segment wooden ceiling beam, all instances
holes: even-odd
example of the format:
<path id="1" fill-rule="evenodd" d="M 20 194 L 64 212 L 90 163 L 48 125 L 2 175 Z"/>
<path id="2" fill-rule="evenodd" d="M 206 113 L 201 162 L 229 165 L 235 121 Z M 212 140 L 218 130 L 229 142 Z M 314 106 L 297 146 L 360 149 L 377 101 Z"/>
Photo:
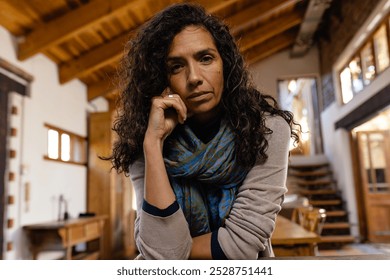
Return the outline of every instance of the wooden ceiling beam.
<path id="1" fill-rule="evenodd" d="M 0 1 L 0 26 L 4 26 L 6 28 L 14 35 L 18 35 L 23 34 L 23 28 L 19 26 L 21 25 L 26 27 L 34 24 L 34 19 L 25 14 L 25 9 L 16 7 L 16 1 L 9 3 L 6 1 Z M 15 23 L 15 19 L 18 19 L 19 24 Z"/>
<path id="2" fill-rule="evenodd" d="M 237 35 L 257 24 L 262 21 L 276 15 L 276 16 L 284 10 L 303 0 L 275 0 L 271 1 L 261 1 L 260 3 L 253 5 L 230 17 L 225 20 L 230 27 L 231 32 L 233 35 Z"/>
<path id="3" fill-rule="evenodd" d="M 272 55 L 290 46 L 292 46 L 295 41 L 295 36 L 296 36 L 295 32 L 286 32 L 274 37 L 270 40 L 268 40 L 262 44 L 256 46 L 250 49 L 244 53 L 245 60 L 248 64 L 252 64 Z"/>
<path id="4" fill-rule="evenodd" d="M 228 1 L 214 0 L 197 0 L 193 2 L 195 2 L 198 4 L 199 4 L 205 8 L 209 13 L 213 14 L 217 14 L 221 11 L 233 5 L 242 1 L 243 0 L 232 0 Z"/>
<path id="5" fill-rule="evenodd" d="M 97 69 L 119 61 L 123 54 L 124 47 L 126 43 L 130 38 L 129 34 L 124 34 L 107 43 L 95 48 L 81 56 L 75 59 L 60 65 L 59 70 L 60 82 L 65 83 L 75 78 L 79 78 L 88 74 L 96 70 Z"/>
<path id="6" fill-rule="evenodd" d="M 76 58 L 61 65 L 59 68 L 60 83 L 65 83 L 73 79 L 82 77 L 98 69 L 120 60 L 120 59 L 123 54 L 124 45 L 130 38 L 128 32 L 103 45 L 99 46 L 88 52 Z M 217 12 L 226 7 L 226 3 L 219 0 L 208 0 L 210 3 L 205 7 L 211 12 Z M 238 1 L 238 0 L 227 2 L 231 4 Z"/>
<path id="7" fill-rule="evenodd" d="M 38 27 L 25 37 L 23 42 L 19 43 L 18 58 L 22 60 L 26 59 L 55 45 L 57 45 L 87 29 L 121 13 L 126 9 L 138 10 L 143 8 L 148 5 L 152 6 L 157 4 L 151 0 L 96 0 L 88 3 L 75 10 Z M 175 1 L 168 0 L 165 2 L 170 3 Z"/>
<path id="8" fill-rule="evenodd" d="M 101 96 L 110 96 L 117 93 L 117 87 L 115 84 L 114 80 L 108 77 L 108 78 L 92 84 L 88 84 L 87 87 L 87 95 L 88 101 L 90 101 Z"/>
<path id="9" fill-rule="evenodd" d="M 255 30 L 249 33 L 244 34 L 239 42 L 240 46 L 240 51 L 244 52 L 253 47 L 264 42 L 265 41 L 285 31 L 298 25 L 302 22 L 303 18 L 303 13 L 299 12 L 293 12 L 293 13 L 273 19 L 273 20 L 266 24 L 261 26 Z"/>

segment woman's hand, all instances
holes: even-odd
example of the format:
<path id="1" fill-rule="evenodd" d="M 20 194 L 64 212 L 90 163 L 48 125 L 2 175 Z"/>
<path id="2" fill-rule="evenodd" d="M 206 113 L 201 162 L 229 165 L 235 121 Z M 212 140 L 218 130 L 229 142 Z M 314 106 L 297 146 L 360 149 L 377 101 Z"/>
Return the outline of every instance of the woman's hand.
<path id="1" fill-rule="evenodd" d="M 187 108 L 179 95 L 171 93 L 168 87 L 161 95 L 153 98 L 152 101 L 148 125 L 143 144 L 145 161 L 145 180 L 144 199 L 152 205 L 160 209 L 165 209 L 170 206 L 174 202 L 176 198 L 167 175 L 162 154 L 163 143 L 166 138 L 174 129 L 178 122 L 183 123 L 187 117 Z"/>
<path id="2" fill-rule="evenodd" d="M 179 95 L 172 93 L 170 89 L 168 88 L 164 90 L 161 96 L 157 96 L 152 99 L 151 109 L 149 117 L 148 127 L 146 132 L 145 139 L 156 140 L 163 142 L 167 136 L 169 136 L 177 124 L 179 122 L 183 124 L 187 117 L 187 109 L 184 103 Z"/>

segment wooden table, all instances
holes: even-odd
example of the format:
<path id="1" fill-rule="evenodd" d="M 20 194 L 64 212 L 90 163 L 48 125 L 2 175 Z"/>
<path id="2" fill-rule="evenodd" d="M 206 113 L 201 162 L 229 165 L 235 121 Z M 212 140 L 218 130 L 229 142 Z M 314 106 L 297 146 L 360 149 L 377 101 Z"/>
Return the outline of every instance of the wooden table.
<path id="1" fill-rule="evenodd" d="M 279 215 L 276 220 L 276 225 L 275 230 L 271 238 L 271 241 L 275 256 L 314 256 L 315 254 L 314 250 L 315 244 L 320 241 L 320 237 L 315 233 L 308 231 L 301 226 L 284 217 Z"/>
<path id="2" fill-rule="evenodd" d="M 72 219 L 65 221 L 56 221 L 44 223 L 23 226 L 23 228 L 26 232 L 29 239 L 30 249 L 33 259 L 37 259 L 39 253 L 45 250 L 52 250 L 65 249 L 65 259 L 97 259 L 103 255 L 104 245 L 103 239 L 104 239 L 103 229 L 105 221 L 108 218 L 105 216 L 96 216 L 92 217 L 87 217 Z M 85 252 L 75 255 L 73 252 L 73 247 L 78 244 L 92 241 L 97 239 L 99 243 L 98 249 L 93 251 Z"/>

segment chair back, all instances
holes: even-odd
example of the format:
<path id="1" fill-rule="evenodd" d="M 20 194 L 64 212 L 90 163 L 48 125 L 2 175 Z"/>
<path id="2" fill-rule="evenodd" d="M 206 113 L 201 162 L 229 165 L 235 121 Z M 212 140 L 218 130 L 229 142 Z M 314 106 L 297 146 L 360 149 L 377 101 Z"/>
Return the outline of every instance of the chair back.
<path id="1" fill-rule="evenodd" d="M 313 207 L 309 206 L 311 207 L 299 207 L 294 209 L 292 216 L 292 220 L 298 224 L 299 224 L 307 230 L 313 232 L 314 232 L 319 235 L 321 235 L 322 229 L 326 219 L 326 210 L 322 208 L 317 208 Z"/>

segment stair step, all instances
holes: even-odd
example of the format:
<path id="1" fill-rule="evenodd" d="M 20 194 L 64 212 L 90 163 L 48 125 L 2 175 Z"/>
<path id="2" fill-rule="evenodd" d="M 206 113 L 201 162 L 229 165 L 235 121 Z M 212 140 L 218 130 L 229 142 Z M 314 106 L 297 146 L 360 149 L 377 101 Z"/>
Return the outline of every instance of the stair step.
<path id="1" fill-rule="evenodd" d="M 327 162 L 322 162 L 324 163 L 320 163 L 302 164 L 291 164 L 290 163 L 289 168 L 296 169 L 304 170 L 313 169 L 324 167 L 328 167 L 329 165 L 329 163 Z"/>
<path id="2" fill-rule="evenodd" d="M 331 175 L 332 173 L 332 171 L 330 170 L 312 171 L 295 171 L 297 170 L 289 172 L 289 176 L 306 177 L 322 176 Z"/>
<path id="3" fill-rule="evenodd" d="M 354 237 L 350 235 L 332 235 L 328 236 L 320 236 L 321 241 L 319 242 L 324 243 L 346 243 L 355 242 L 355 237 Z"/>
<path id="4" fill-rule="evenodd" d="M 341 217 L 347 215 L 347 212 L 343 210 L 329 210 L 331 211 L 326 211 L 327 218 L 328 217 Z"/>
<path id="5" fill-rule="evenodd" d="M 335 182 L 332 180 L 299 180 L 295 181 L 295 183 L 301 186 L 305 186 L 322 185 L 327 185 L 332 184 Z"/>
<path id="6" fill-rule="evenodd" d="M 337 222 L 333 223 L 326 223 L 323 225 L 323 229 L 343 229 L 350 228 L 350 224 L 345 222 Z"/>
<path id="7" fill-rule="evenodd" d="M 342 201 L 339 199 L 334 199 L 332 200 L 309 200 L 309 204 L 311 204 L 313 206 L 321 206 L 340 205 Z"/>
<path id="8" fill-rule="evenodd" d="M 337 190 L 331 189 L 325 189 L 309 190 L 303 189 L 298 192 L 302 195 L 325 195 L 336 194 L 337 192 Z"/>

